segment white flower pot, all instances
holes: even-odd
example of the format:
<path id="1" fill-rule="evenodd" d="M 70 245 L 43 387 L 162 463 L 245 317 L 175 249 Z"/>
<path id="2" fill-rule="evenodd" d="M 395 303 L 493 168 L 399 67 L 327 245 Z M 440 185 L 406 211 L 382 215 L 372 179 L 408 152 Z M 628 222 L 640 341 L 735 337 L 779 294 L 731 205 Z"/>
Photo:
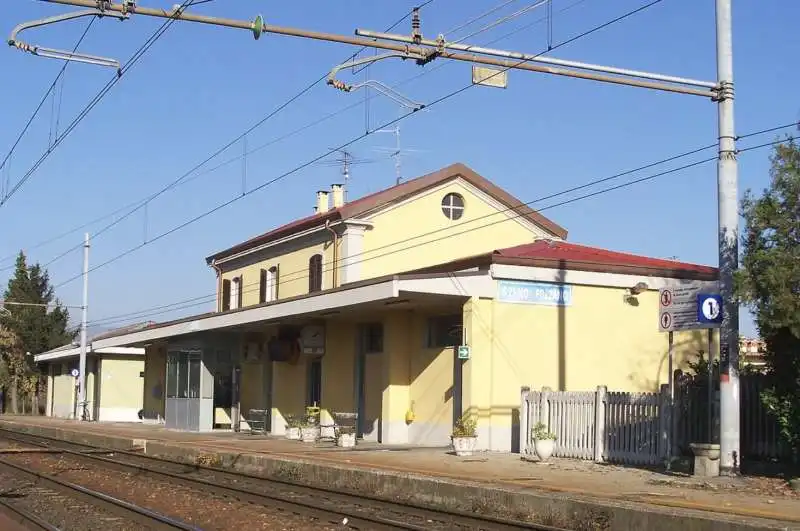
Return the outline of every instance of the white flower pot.
<path id="1" fill-rule="evenodd" d="M 336 439 L 336 445 L 340 447 L 346 448 L 350 448 L 355 447 L 356 443 L 356 437 L 355 433 L 340 433 Z"/>
<path id="2" fill-rule="evenodd" d="M 319 438 L 320 430 L 319 426 L 314 426 L 310 427 L 301 427 L 301 439 L 303 443 L 315 442 Z"/>
<path id="3" fill-rule="evenodd" d="M 454 451 L 457 456 L 471 456 L 476 448 L 477 441 L 477 437 L 452 437 L 452 446 Z"/>
<path id="4" fill-rule="evenodd" d="M 299 427 L 287 427 L 285 433 L 285 438 L 289 440 L 301 440 L 301 431 Z"/>
<path id="5" fill-rule="evenodd" d="M 536 454 L 541 461 L 546 461 L 552 456 L 554 449 L 555 440 L 551 439 L 538 440 L 534 440 L 534 447 Z"/>

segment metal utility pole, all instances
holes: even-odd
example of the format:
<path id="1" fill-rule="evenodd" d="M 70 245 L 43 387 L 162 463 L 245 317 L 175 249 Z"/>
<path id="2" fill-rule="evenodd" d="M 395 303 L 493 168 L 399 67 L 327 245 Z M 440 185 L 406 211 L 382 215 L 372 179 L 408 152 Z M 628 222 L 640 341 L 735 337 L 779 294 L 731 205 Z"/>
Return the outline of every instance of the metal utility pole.
<path id="1" fill-rule="evenodd" d="M 738 267 L 738 181 L 734 125 L 734 97 L 732 39 L 731 0 L 716 0 L 717 59 L 719 148 L 718 171 L 718 227 L 720 288 L 723 300 L 723 319 L 720 331 L 720 442 L 721 455 L 720 468 L 723 474 L 737 473 L 740 465 L 740 400 L 738 336 L 739 317 L 738 306 L 733 297 L 733 276 Z"/>
<path id="2" fill-rule="evenodd" d="M 82 316 L 80 340 L 79 379 L 79 384 L 78 403 L 80 410 L 80 419 L 83 421 L 88 420 L 86 406 L 86 370 L 87 348 L 87 332 L 88 310 L 88 281 L 89 259 L 89 250 L 90 246 L 88 233 L 86 233 L 83 247 L 84 251 L 83 256 L 83 287 Z"/>

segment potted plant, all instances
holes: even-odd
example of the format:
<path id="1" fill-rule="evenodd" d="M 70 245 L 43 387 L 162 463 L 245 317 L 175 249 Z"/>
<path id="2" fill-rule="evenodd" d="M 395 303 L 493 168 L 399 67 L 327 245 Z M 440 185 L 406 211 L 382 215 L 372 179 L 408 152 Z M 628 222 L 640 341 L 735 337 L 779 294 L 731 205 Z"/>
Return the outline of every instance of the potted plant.
<path id="1" fill-rule="evenodd" d="M 315 442 L 320 437 L 320 424 L 319 422 L 320 408 L 315 406 L 310 406 L 306 408 L 306 416 L 301 425 L 301 440 L 304 442 Z"/>
<path id="2" fill-rule="evenodd" d="M 336 428 L 336 445 L 340 447 L 346 448 L 350 448 L 355 447 L 356 443 L 356 436 L 355 427 L 349 426 L 342 426 Z"/>
<path id="3" fill-rule="evenodd" d="M 469 416 L 464 415 L 455 424 L 451 437 L 453 450 L 457 456 L 468 456 L 472 455 L 475 449 L 477 441 L 477 436 L 476 432 L 477 426 L 477 422 Z"/>
<path id="4" fill-rule="evenodd" d="M 537 455 L 541 461 L 547 461 L 551 456 L 554 450 L 554 445 L 557 438 L 555 434 L 547 430 L 547 428 L 543 423 L 539 422 L 534 427 L 532 431 L 532 436 L 534 440 L 534 448 Z"/>
<path id="5" fill-rule="evenodd" d="M 301 421 L 295 415 L 291 414 L 287 414 L 285 417 L 286 425 L 285 437 L 289 440 L 301 440 Z"/>

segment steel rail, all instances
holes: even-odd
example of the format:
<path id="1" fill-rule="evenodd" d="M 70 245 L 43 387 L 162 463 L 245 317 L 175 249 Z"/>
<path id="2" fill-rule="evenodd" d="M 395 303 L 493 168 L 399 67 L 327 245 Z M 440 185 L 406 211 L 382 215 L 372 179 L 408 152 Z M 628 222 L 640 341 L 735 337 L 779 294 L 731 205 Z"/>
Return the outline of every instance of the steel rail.
<path id="1" fill-rule="evenodd" d="M 320 502 L 306 503 L 288 496 L 253 491 L 186 476 L 186 472 L 177 473 L 154 469 L 147 466 L 124 462 L 97 455 L 100 449 L 94 446 L 62 440 L 41 435 L 13 432 L 5 428 L 0 428 L 0 437 L 45 446 L 50 444 L 16 438 L 21 435 L 25 438 L 43 439 L 54 443 L 94 449 L 91 454 L 62 448 L 65 454 L 100 462 L 111 468 L 125 472 L 133 470 L 142 475 L 166 477 L 187 487 L 204 490 L 212 494 L 228 496 L 259 505 L 277 506 L 297 514 L 297 507 L 301 507 L 304 514 L 328 521 L 332 514 L 336 514 L 338 523 L 347 518 L 349 526 L 364 529 L 398 529 L 427 531 L 436 525 L 432 522 L 422 526 L 381 517 L 375 517 L 336 510 L 337 504 L 347 503 L 363 507 L 366 511 L 379 512 L 384 511 L 403 512 L 441 524 L 497 530 L 567 531 L 561 528 L 528 522 L 515 521 L 455 511 L 449 511 L 425 507 L 403 502 L 391 502 L 372 496 L 346 493 L 329 489 L 308 486 L 240 472 L 219 469 L 191 463 L 184 463 L 133 451 L 107 449 L 106 454 L 118 454 L 138 459 L 143 459 L 163 465 L 253 481 L 267 485 L 279 485 L 296 493 L 328 498 L 332 507 L 323 509 Z"/>
<path id="2" fill-rule="evenodd" d="M 11 475 L 24 477 L 44 486 L 82 500 L 143 525 L 150 529 L 159 531 L 164 530 L 200 531 L 199 529 L 182 521 L 168 517 L 150 510 L 96 491 L 41 473 L 20 466 L 0 458 L 0 470 L 5 471 Z"/>
<path id="3" fill-rule="evenodd" d="M 0 499 L 0 514 L 2 514 L 11 520 L 21 525 L 26 529 L 33 531 L 62 531 L 61 529 L 50 524 L 33 513 L 27 510 L 21 508 L 3 499 Z"/>

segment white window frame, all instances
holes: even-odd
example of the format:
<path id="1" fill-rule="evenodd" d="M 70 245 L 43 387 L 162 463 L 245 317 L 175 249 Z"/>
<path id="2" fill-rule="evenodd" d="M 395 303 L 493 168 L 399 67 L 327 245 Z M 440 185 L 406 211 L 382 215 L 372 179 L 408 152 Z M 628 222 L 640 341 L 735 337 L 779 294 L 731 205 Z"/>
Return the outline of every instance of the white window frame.
<path id="1" fill-rule="evenodd" d="M 229 308 L 232 310 L 239 308 L 238 303 L 238 298 L 239 292 L 241 288 L 240 283 L 240 277 L 236 277 L 231 280 L 231 287 L 229 295 Z"/>
<path id="2" fill-rule="evenodd" d="M 277 266 L 272 266 L 266 270 L 266 284 L 265 288 L 266 292 L 266 302 L 273 302 L 278 299 L 276 298 L 277 291 L 277 285 L 275 276 L 277 272 Z"/>
<path id="3" fill-rule="evenodd" d="M 442 199 L 440 206 L 443 214 L 449 221 L 458 221 L 462 218 L 465 211 L 465 201 L 462 195 L 455 192 L 448 192 Z M 453 200 L 456 197 L 460 198 L 462 205 L 458 206 L 454 205 Z M 457 211 L 462 214 L 457 218 L 454 218 L 453 214 Z M 445 200 L 449 199 L 448 204 L 445 204 Z"/>

